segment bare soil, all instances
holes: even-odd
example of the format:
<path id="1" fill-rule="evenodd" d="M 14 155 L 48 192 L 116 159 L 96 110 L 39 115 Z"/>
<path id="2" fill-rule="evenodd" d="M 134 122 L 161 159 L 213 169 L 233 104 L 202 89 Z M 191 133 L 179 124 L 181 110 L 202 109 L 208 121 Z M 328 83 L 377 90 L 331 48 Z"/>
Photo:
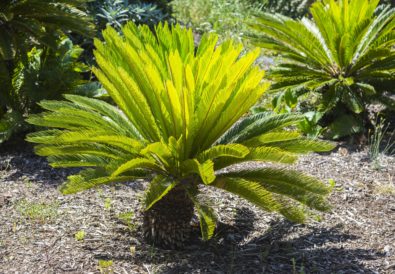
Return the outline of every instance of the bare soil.
<path id="1" fill-rule="evenodd" d="M 333 208 L 331 212 L 314 216 L 307 225 L 293 224 L 274 214 L 269 214 L 234 196 L 222 192 L 206 191 L 221 219 L 215 237 L 209 242 L 195 242 L 181 251 L 160 250 L 144 243 L 141 233 L 140 197 L 147 183 L 142 181 L 103 187 L 99 190 L 91 190 L 75 195 L 63 196 L 56 189 L 73 170 L 51 169 L 44 159 L 34 155 L 29 145 L 20 146 L 5 144 L 0 149 L 0 273 L 245 273 L 395 273 L 395 157 L 384 157 L 381 162 L 382 166 L 379 170 L 374 169 L 368 160 L 366 151 L 350 151 L 343 147 L 327 155 L 314 154 L 302 157 L 295 168 L 316 176 L 327 182 L 331 179 L 335 180 L 336 186 L 330 198 Z M 74 235 L 78 232 L 85 235 L 79 238 Z"/>

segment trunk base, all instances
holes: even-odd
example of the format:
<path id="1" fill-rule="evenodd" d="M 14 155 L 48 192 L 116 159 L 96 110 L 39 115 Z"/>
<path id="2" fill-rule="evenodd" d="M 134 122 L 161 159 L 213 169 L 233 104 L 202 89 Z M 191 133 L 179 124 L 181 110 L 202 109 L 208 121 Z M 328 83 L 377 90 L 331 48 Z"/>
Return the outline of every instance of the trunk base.
<path id="1" fill-rule="evenodd" d="M 191 221 L 194 214 L 194 207 L 193 203 L 189 198 L 185 190 L 181 188 L 176 187 L 147 211 L 144 212 L 143 227 L 144 236 L 147 241 L 155 246 L 170 249 L 175 249 L 183 247 L 190 239 L 192 230 Z"/>

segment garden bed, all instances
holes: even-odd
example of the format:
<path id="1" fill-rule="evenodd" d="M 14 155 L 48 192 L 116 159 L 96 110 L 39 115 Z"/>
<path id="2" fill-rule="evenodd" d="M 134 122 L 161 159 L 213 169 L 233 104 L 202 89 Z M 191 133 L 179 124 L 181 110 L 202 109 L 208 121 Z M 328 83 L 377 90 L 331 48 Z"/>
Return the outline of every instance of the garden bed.
<path id="1" fill-rule="evenodd" d="M 182 251 L 166 251 L 149 246 L 143 242 L 140 228 L 141 216 L 138 212 L 141 194 L 146 185 L 144 181 L 138 181 L 127 184 L 105 187 L 98 191 L 91 190 L 75 195 L 63 196 L 56 189 L 71 171 L 49 168 L 45 159 L 34 155 L 30 146 L 2 145 L 0 156 L 0 273 L 87 273 L 113 271 L 117 273 L 304 273 L 395 273 L 395 157 L 383 158 L 381 170 L 374 170 L 367 159 L 367 151 L 351 152 L 344 147 L 328 155 L 313 155 L 302 157 L 296 167 L 318 177 L 327 182 L 330 178 L 336 181 L 335 189 L 330 198 L 333 208 L 332 212 L 315 217 L 306 225 L 291 224 L 278 215 L 265 213 L 247 202 L 223 192 L 208 192 L 220 217 L 220 224 L 214 238 L 208 243 L 195 242 Z"/>

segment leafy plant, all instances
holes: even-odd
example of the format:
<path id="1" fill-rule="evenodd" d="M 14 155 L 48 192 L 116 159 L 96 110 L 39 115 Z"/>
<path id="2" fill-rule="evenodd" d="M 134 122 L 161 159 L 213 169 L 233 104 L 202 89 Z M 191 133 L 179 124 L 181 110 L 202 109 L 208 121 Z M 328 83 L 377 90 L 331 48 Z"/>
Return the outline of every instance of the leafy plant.
<path id="1" fill-rule="evenodd" d="M 159 22 L 169 20 L 171 19 L 171 12 L 168 3 L 165 1 L 147 1 L 125 0 L 93 0 L 88 3 L 87 8 L 87 13 L 93 18 L 97 30 L 96 37 L 102 37 L 100 32 L 109 25 L 120 31 L 121 28 L 129 19 L 137 24 L 148 24 L 151 28 Z M 74 43 L 79 44 L 85 50 L 81 60 L 92 66 L 96 65 L 93 55 L 93 48 L 94 50 L 93 40 L 89 37 L 74 34 L 72 37 Z"/>
<path id="2" fill-rule="evenodd" d="M 0 4 L 0 60 L 13 60 L 16 56 L 24 56 L 31 48 L 32 44 L 41 45 L 45 45 L 56 48 L 56 42 L 59 36 L 58 33 L 59 30 L 73 31 L 85 35 L 89 35 L 93 34 L 93 26 L 87 14 L 81 9 L 88 0 L 49 0 L 45 1 L 39 0 L 27 0 L 23 1 L 7 0 L 2 0 Z"/>
<path id="3" fill-rule="evenodd" d="M 260 11 L 264 5 L 260 3 L 252 3 L 248 1 L 242 0 L 173 0 L 171 4 L 173 8 L 174 17 L 180 22 L 195 29 L 195 31 L 202 33 L 207 32 L 215 32 L 223 39 L 232 38 L 241 41 L 246 28 L 244 21 L 255 13 Z"/>
<path id="4" fill-rule="evenodd" d="M 98 268 L 100 272 L 100 273 L 105 274 L 110 274 L 114 273 L 113 266 L 113 261 L 111 260 L 99 260 L 98 263 Z"/>
<path id="5" fill-rule="evenodd" d="M 315 0 L 267 0 L 264 9 L 266 12 L 277 13 L 294 18 L 300 18 L 304 16 L 308 13 L 309 8 L 314 1 L 315 3 Z"/>
<path id="6" fill-rule="evenodd" d="M 305 206 L 319 210 L 328 210 L 328 205 L 325 198 L 330 189 L 318 180 L 298 172 L 281 168 L 263 167 L 232 169 L 223 169 L 232 165 L 249 161 L 291 163 L 296 161 L 298 153 L 329 150 L 334 146 L 326 142 L 306 139 L 297 132 L 285 128 L 302 120 L 304 116 L 295 114 L 274 115 L 263 113 L 251 116 L 244 116 L 267 89 L 270 84 L 261 81 L 265 73 L 253 64 L 259 54 L 259 49 L 241 56 L 242 46 L 229 40 L 217 46 L 218 37 L 213 34 L 205 34 L 196 50 L 192 31 L 177 26 L 158 25 L 154 35 L 147 26 L 137 26 L 130 21 L 122 30 L 123 36 L 110 26 L 102 33 L 106 42 L 95 41 L 96 48 L 95 55 L 100 68 L 94 68 L 94 72 L 118 107 L 99 100 L 73 95 L 65 95 L 66 101 L 43 101 L 39 104 L 48 111 L 31 117 L 27 120 L 34 125 L 49 127 L 50 129 L 30 134 L 27 140 L 38 144 L 35 150 L 38 155 L 47 156 L 52 167 L 86 167 L 81 172 L 68 178 L 61 188 L 61 193 L 70 194 L 109 183 L 130 181 L 136 178 L 148 178 L 150 182 L 144 198 L 144 233 L 146 238 L 156 245 L 174 247 L 182 245 L 189 238 L 191 229 L 190 223 L 195 208 L 198 214 L 203 239 L 207 240 L 213 235 L 216 224 L 216 218 L 212 208 L 201 198 L 200 187 L 209 187 L 228 191 L 246 199 L 265 210 L 280 213 L 291 220 L 299 222 L 305 221 Z"/>
<path id="7" fill-rule="evenodd" d="M 23 121 L 27 109 L 36 108 L 35 101 L 47 98 L 55 98 L 57 88 L 62 89 L 66 85 L 70 84 L 70 79 L 65 77 L 71 77 L 74 71 L 70 70 L 65 73 L 70 66 L 69 62 L 73 62 L 74 67 L 77 63 L 74 56 L 79 54 L 76 47 L 70 54 L 59 52 L 63 46 L 59 46 L 58 43 L 63 31 L 71 31 L 89 36 L 93 34 L 93 25 L 86 13 L 81 10 L 85 4 L 86 0 L 50 0 L 46 1 L 36 0 L 15 1 L 11 0 L 5 0 L 0 2 L 0 143 L 10 137 L 14 132 L 25 129 L 26 125 Z M 70 43 L 62 39 L 62 43 Z M 58 59 L 55 54 L 61 55 Z M 56 63 L 51 63 L 54 59 Z M 50 96 L 46 98 L 44 94 Z"/>
<path id="8" fill-rule="evenodd" d="M 169 15 L 156 5 L 156 4 L 137 1 L 119 0 L 99 0 L 89 4 L 89 13 L 95 17 L 100 30 L 104 28 L 108 25 L 115 27 L 119 30 L 129 19 L 136 23 L 141 24 L 155 25 L 159 22 L 167 19 Z"/>
<path id="9" fill-rule="evenodd" d="M 135 229 L 135 225 L 132 221 L 132 219 L 134 216 L 134 212 L 130 212 L 132 211 L 128 212 L 123 212 L 119 214 L 118 214 L 117 218 L 125 225 L 127 226 L 130 231 L 133 231 Z M 134 253 L 133 251 L 132 253 Z M 132 252 L 132 249 L 131 250 Z"/>
<path id="10" fill-rule="evenodd" d="M 25 57 L 26 61 L 19 60 L 16 64 L 11 78 L 7 77 L 8 73 L 2 74 L 4 81 L 0 83 L 2 99 L 0 102 L 0 108 L 4 110 L 2 114 L 0 110 L 0 142 L 6 140 L 15 132 L 26 130 L 27 126 L 24 121 L 27 114 L 37 112 L 39 109 L 36 103 L 41 100 L 46 99 L 59 99 L 62 93 L 72 93 L 79 92 L 83 95 L 84 91 L 83 85 L 87 82 L 83 80 L 81 73 L 89 71 L 89 68 L 84 64 L 78 61 L 82 51 L 80 47 L 73 45 L 69 38 L 62 37 L 56 49 L 48 48 L 34 48 L 29 51 Z"/>
<path id="11" fill-rule="evenodd" d="M 257 34 L 251 36 L 253 41 L 261 47 L 278 52 L 282 56 L 282 60 L 270 73 L 270 77 L 273 81 L 272 92 L 281 96 L 286 92 L 298 98 L 307 94 L 314 94 L 319 97 L 318 103 L 310 110 L 325 113 L 319 123 L 327 128 L 325 133 L 327 137 L 336 138 L 362 132 L 369 122 L 366 107 L 369 103 L 379 101 L 389 107 L 395 107 L 395 101 L 388 96 L 393 92 L 393 83 L 395 79 L 395 40 L 394 36 L 395 16 L 395 10 L 388 6 L 375 14 L 379 0 L 366 1 L 362 0 L 323 0 L 313 4 L 311 8 L 312 20 L 304 17 L 300 22 L 280 15 L 264 14 L 251 23 L 252 28 L 256 30 Z"/>

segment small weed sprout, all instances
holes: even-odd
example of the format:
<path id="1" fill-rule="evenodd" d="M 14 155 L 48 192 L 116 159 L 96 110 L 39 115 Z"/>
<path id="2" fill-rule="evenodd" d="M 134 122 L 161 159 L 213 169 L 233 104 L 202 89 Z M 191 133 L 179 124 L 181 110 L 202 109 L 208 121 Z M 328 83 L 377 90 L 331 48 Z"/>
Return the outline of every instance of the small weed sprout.
<path id="1" fill-rule="evenodd" d="M 104 209 L 106 210 L 110 210 L 112 205 L 112 201 L 111 198 L 105 198 L 104 203 Z"/>
<path id="2" fill-rule="evenodd" d="M 78 241 L 83 241 L 85 238 L 85 231 L 81 230 L 77 232 L 76 232 L 74 236 L 77 242 Z"/>
<path id="3" fill-rule="evenodd" d="M 375 120 L 373 124 L 373 130 L 369 132 L 368 139 L 368 156 L 373 165 L 373 169 L 381 169 L 381 155 L 391 155 L 395 153 L 395 130 L 391 134 L 389 131 L 389 124 L 387 124 L 385 119 L 379 119 L 379 114 Z M 388 139 L 385 137 L 388 136 Z"/>
<path id="4" fill-rule="evenodd" d="M 21 216 L 25 218 L 35 222 L 44 223 L 51 220 L 56 218 L 58 214 L 59 203 L 55 202 L 51 203 L 35 202 L 25 200 L 27 199 L 22 199 L 17 203 L 16 207 L 17 211 L 21 214 Z"/>
<path id="5" fill-rule="evenodd" d="M 133 231 L 135 228 L 136 227 L 135 224 L 132 223 L 132 218 L 134 217 L 134 213 L 132 212 L 124 212 L 119 214 L 118 214 L 117 218 L 124 224 L 127 226 L 130 231 Z"/>
<path id="6" fill-rule="evenodd" d="M 130 246 L 130 252 L 131 256 L 135 256 L 136 254 L 136 247 L 134 246 Z"/>
<path id="7" fill-rule="evenodd" d="M 100 273 L 105 274 L 110 274 L 114 273 L 113 268 L 113 261 L 111 260 L 99 260 L 98 265 L 98 266 Z"/>

